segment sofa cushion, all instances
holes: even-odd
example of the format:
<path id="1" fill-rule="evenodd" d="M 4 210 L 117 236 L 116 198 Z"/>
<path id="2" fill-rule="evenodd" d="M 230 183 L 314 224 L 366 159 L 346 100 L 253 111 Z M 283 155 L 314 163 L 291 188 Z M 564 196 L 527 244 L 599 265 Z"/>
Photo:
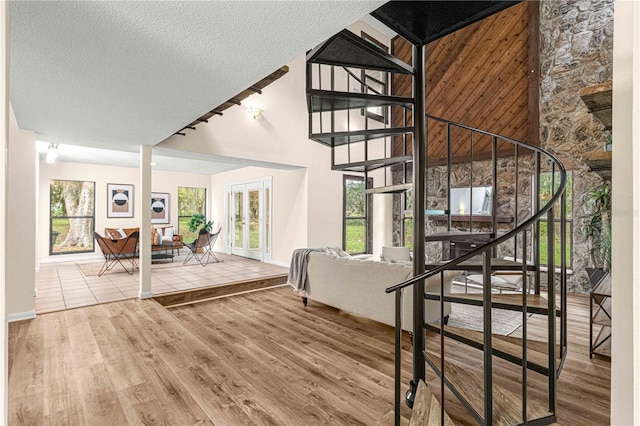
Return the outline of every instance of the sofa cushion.
<path id="1" fill-rule="evenodd" d="M 347 257 L 345 258 L 351 257 L 348 253 L 338 246 L 327 246 L 326 250 L 327 254 L 329 254 L 340 257 Z"/>
<path id="2" fill-rule="evenodd" d="M 174 228 L 172 227 L 168 227 L 163 230 L 162 239 L 163 242 L 172 242 L 173 240 L 174 232 Z"/>

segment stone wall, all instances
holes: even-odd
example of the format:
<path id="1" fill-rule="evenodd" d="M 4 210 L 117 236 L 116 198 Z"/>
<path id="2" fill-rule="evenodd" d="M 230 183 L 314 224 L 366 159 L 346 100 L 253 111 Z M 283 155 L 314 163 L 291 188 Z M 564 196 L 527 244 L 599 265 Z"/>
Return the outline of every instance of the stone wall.
<path id="1" fill-rule="evenodd" d="M 587 214 L 583 197 L 590 187 L 600 183 L 601 179 L 586 166 L 584 159 L 586 153 L 601 149 L 608 135 L 601 123 L 590 114 L 579 96 L 580 89 L 608 81 L 612 79 L 613 17 L 613 0 L 563 0 L 540 2 L 540 137 L 541 145 L 558 157 L 573 174 L 573 209 L 574 223 L 573 236 L 574 244 L 572 268 L 574 272 L 568 279 L 568 288 L 570 292 L 585 293 L 589 291 L 588 279 L 584 268 L 592 265 L 589 243 L 581 235 L 581 218 Z"/>
<path id="2" fill-rule="evenodd" d="M 583 238 L 581 228 L 582 218 L 588 213 L 583 198 L 589 188 L 600 183 L 601 179 L 586 166 L 584 159 L 586 153 L 601 149 L 608 135 L 601 123 L 590 114 L 579 96 L 580 89 L 611 80 L 612 73 L 613 19 L 613 0 L 557 0 L 540 2 L 540 145 L 557 156 L 573 174 L 573 262 L 571 266 L 573 273 L 568 278 L 568 291 L 586 294 L 590 289 L 585 267 L 602 265 L 593 265 L 589 243 Z M 513 196 L 515 191 L 513 159 L 502 159 L 499 165 L 500 174 L 498 195 L 499 203 L 498 214 L 514 215 Z M 433 167 L 428 170 L 428 209 L 446 209 L 446 186 L 447 180 L 445 167 Z M 473 166 L 474 185 L 491 184 L 491 162 L 475 162 Z M 520 221 L 530 214 L 529 205 L 522 202 L 527 198 L 524 194 L 529 194 L 531 181 L 520 177 L 519 182 L 519 200 L 518 216 Z M 456 165 L 452 171 L 452 186 L 468 186 L 469 163 Z M 394 199 L 394 221 L 393 236 L 394 244 L 401 245 L 401 208 L 400 196 L 396 195 Z M 428 243 L 427 254 L 430 258 L 438 259 L 442 252 L 441 243 Z M 443 230 L 443 223 L 427 221 L 427 234 Z M 500 255 L 513 254 L 513 245 L 506 245 L 500 249 Z M 520 173 L 532 173 L 521 162 Z M 510 225 L 499 225 L 499 232 L 510 229 Z M 399 183 L 402 175 L 394 174 L 394 182 Z M 455 228 L 464 230 L 464 224 L 457 223 Z"/>

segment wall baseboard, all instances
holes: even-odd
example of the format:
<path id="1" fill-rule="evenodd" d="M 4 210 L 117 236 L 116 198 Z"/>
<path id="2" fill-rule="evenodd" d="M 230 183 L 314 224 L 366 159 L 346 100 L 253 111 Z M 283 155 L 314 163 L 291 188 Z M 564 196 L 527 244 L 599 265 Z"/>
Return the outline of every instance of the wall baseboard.
<path id="1" fill-rule="evenodd" d="M 36 318 L 36 315 L 34 310 L 23 312 L 8 314 L 7 316 L 7 320 L 9 323 L 19 321 L 32 319 Z"/>
<path id="2" fill-rule="evenodd" d="M 153 297 L 153 295 L 152 291 L 147 291 L 149 292 L 140 292 L 139 294 L 139 298 L 142 299 L 149 299 Z"/>

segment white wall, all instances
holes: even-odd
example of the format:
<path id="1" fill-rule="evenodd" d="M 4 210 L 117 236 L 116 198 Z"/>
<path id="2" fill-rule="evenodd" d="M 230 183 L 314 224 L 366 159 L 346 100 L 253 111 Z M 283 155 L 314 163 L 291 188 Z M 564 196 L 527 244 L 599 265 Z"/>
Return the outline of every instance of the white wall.
<path id="1" fill-rule="evenodd" d="M 31 318 L 35 317 L 34 308 L 35 270 L 34 266 L 36 234 L 36 167 L 35 132 L 19 129 L 12 109 L 10 115 L 9 140 L 7 154 L 6 220 L 9 225 L 6 229 L 6 238 L 11 249 L 6 252 L 5 278 L 6 282 L 6 309 L 10 321 Z"/>
<path id="2" fill-rule="evenodd" d="M 0 342 L 2 346 L 0 354 L 0 399 L 0 424 L 8 424 L 8 330 L 6 314 L 6 282 L 5 275 L 1 271 L 5 271 L 6 259 L 6 233 L 2 232 L 6 229 L 6 180 L 7 176 L 6 153 L 9 137 L 9 61 L 8 6 L 7 2 L 0 2 L 0 9 L 0 138 L 0 321 Z"/>
<path id="3" fill-rule="evenodd" d="M 294 234 L 295 239 L 277 246 L 279 250 L 274 260 L 289 262 L 291 249 L 302 247 L 316 247 L 341 244 L 343 200 L 342 195 L 343 173 L 331 170 L 331 149 L 308 139 L 308 118 L 306 102 L 306 67 L 305 56 L 301 55 L 289 64 L 289 72 L 281 78 L 264 89 L 262 95 L 253 95 L 242 103 L 246 106 L 257 106 L 265 111 L 258 121 L 250 118 L 244 106 L 235 106 L 224 111 L 224 115 L 211 118 L 208 123 L 200 123 L 195 131 L 183 136 L 173 135 L 157 146 L 175 149 L 278 163 L 306 168 L 306 208 L 299 210 L 305 214 L 294 223 L 289 223 L 286 228 L 274 228 L 274 243 L 285 240 L 278 233 L 285 232 L 286 238 Z M 374 220 L 379 225 L 387 224 L 388 228 L 374 228 L 374 248 L 377 253 L 382 243 L 391 240 L 391 221 L 386 218 L 384 223 L 378 219 L 390 213 L 391 196 L 374 196 Z M 224 175 L 215 175 L 212 179 L 215 197 L 222 197 L 223 183 L 219 185 L 218 178 L 227 183 L 232 177 L 242 180 L 246 169 Z M 360 28 L 388 43 L 388 39 L 366 24 L 353 28 L 359 34 Z M 288 187 L 281 186 L 289 181 L 274 180 L 274 196 Z M 376 185 L 380 185 L 381 173 L 375 175 Z M 283 212 L 279 209 L 273 220 L 279 220 L 278 215 Z"/>
<path id="4" fill-rule="evenodd" d="M 638 118 L 640 114 L 640 3 L 633 1 L 616 1 L 614 8 L 613 96 L 613 126 L 616 142 L 613 154 L 612 181 L 613 204 L 612 209 L 612 353 L 611 376 L 611 424 L 616 425 L 640 424 L 640 230 L 640 129 Z"/>
<path id="5" fill-rule="evenodd" d="M 63 261 L 66 255 L 49 256 L 49 212 L 50 180 L 54 179 L 65 180 L 83 180 L 95 182 L 95 230 L 102 235 L 105 228 L 127 228 L 140 227 L 141 208 L 150 208 L 150 201 L 141 200 L 139 186 L 140 174 L 138 168 L 119 167 L 57 162 L 52 165 L 40 160 L 39 198 L 38 205 L 39 222 L 38 237 L 38 259 L 54 259 Z M 178 226 L 177 191 L 179 186 L 206 188 L 209 200 L 211 192 L 211 181 L 209 175 L 158 171 L 154 171 L 152 175 L 152 192 L 170 193 L 169 223 Z M 107 218 L 107 183 L 128 184 L 134 184 L 134 218 Z M 208 200 L 207 211 L 211 208 Z M 100 250 L 96 248 L 98 255 Z"/>
<path id="6" fill-rule="evenodd" d="M 284 170 L 249 167 L 212 176 L 212 217 L 218 225 L 224 227 L 224 191 L 225 185 L 255 180 L 272 176 L 273 181 L 272 206 L 273 215 L 272 220 L 272 262 L 288 266 L 294 249 L 306 246 L 307 238 L 307 209 L 308 203 L 307 196 L 306 169 Z M 225 246 L 226 237 L 224 230 L 216 244 L 216 250 L 223 251 Z"/>

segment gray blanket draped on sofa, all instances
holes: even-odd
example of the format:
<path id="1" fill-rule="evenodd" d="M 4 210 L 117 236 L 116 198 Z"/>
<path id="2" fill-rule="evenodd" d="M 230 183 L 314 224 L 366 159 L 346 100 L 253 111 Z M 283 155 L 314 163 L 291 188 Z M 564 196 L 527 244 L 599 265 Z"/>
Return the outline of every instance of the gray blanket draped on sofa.
<path id="1" fill-rule="evenodd" d="M 296 290 L 301 291 L 305 290 L 308 278 L 307 277 L 307 257 L 310 252 L 321 252 L 326 250 L 323 248 L 305 248 L 301 249 L 297 249 L 293 252 L 290 266 L 288 274 L 288 283 Z"/>

